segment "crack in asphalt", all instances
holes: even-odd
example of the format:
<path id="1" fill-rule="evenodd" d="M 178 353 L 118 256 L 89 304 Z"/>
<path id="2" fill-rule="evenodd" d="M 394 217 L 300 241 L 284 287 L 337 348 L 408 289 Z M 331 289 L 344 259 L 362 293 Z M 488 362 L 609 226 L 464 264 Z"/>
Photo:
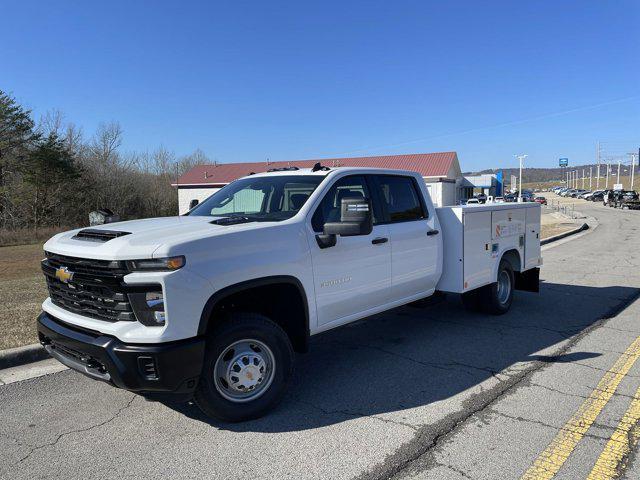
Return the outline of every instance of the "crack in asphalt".
<path id="1" fill-rule="evenodd" d="M 611 373 L 615 374 L 616 372 L 610 370 L 583 363 L 579 361 L 573 361 L 572 364 L 587 368 L 601 372 L 606 373 Z M 624 377 L 631 378 L 640 378 L 640 375 L 638 375 L 627 373 Z"/>
<path id="2" fill-rule="evenodd" d="M 562 427 L 546 423 L 539 420 L 532 419 L 519 416 L 515 416 L 504 413 L 494 409 L 488 409 L 485 413 L 491 415 L 495 415 L 520 422 L 534 424 L 555 430 L 555 431 L 566 430 Z M 586 433 L 582 436 L 589 438 L 592 438 L 598 440 L 608 441 L 610 437 L 605 437 L 591 433 Z M 592 425 L 611 431 L 616 430 L 612 427 L 609 427 L 604 425 L 593 423 Z"/>
<path id="3" fill-rule="evenodd" d="M 433 466 L 440 466 L 448 469 L 460 475 L 464 478 L 471 479 L 469 480 L 474 480 L 474 478 L 464 471 L 460 469 L 456 468 L 451 465 L 440 462 L 435 462 L 434 461 Z"/>
<path id="4" fill-rule="evenodd" d="M 586 400 L 591 397 L 576 393 L 572 393 L 564 391 L 551 387 L 533 382 L 529 382 L 529 385 L 535 387 L 539 387 L 544 389 L 550 391 L 560 394 L 564 396 L 570 396 Z M 617 392 L 612 393 L 614 397 L 619 397 L 628 399 L 632 400 L 636 398 L 632 395 L 630 395 Z M 604 390 L 589 386 L 581 385 L 581 386 L 590 390 L 591 391 L 597 391 L 609 393 Z"/>
<path id="5" fill-rule="evenodd" d="M 31 448 L 29 452 L 17 462 L 13 465 L 19 465 L 30 457 L 34 453 L 39 450 L 56 445 L 62 438 L 73 434 L 86 432 L 105 425 L 113 421 L 124 411 L 130 407 L 137 396 L 134 394 L 125 405 L 117 410 L 114 415 L 102 422 L 88 427 L 72 430 L 58 434 L 56 438 L 51 442 L 36 446 Z"/>

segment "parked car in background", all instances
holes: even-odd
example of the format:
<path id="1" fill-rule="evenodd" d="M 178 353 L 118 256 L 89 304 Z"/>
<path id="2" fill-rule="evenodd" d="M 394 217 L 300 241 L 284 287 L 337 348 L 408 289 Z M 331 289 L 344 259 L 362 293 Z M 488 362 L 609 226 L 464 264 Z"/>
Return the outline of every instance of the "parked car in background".
<path id="1" fill-rule="evenodd" d="M 547 205 L 547 201 L 545 197 L 541 196 L 538 196 L 534 198 L 534 200 L 535 202 L 540 204 L 543 205 Z"/>
<path id="2" fill-rule="evenodd" d="M 468 205 L 477 204 L 480 204 L 480 201 L 476 198 L 471 198 L 466 201 L 467 206 Z"/>
<path id="3" fill-rule="evenodd" d="M 577 198 L 585 199 L 586 197 L 592 193 L 591 190 L 586 190 L 578 195 Z"/>
<path id="4" fill-rule="evenodd" d="M 583 197 L 584 199 L 590 201 L 594 201 L 594 196 L 596 196 L 602 193 L 605 190 L 596 190 L 583 195 Z"/>
<path id="5" fill-rule="evenodd" d="M 612 190 L 608 189 L 603 192 L 603 205 L 608 206 L 613 206 L 615 199 L 615 192 Z"/>
<path id="6" fill-rule="evenodd" d="M 499 197 L 495 197 L 493 201 L 495 203 L 505 203 L 505 198 L 501 196 L 497 196 Z"/>
<path id="7" fill-rule="evenodd" d="M 486 194 L 482 193 L 475 195 L 475 197 L 478 201 L 478 202 L 482 204 L 487 202 L 487 198 Z"/>
<path id="8" fill-rule="evenodd" d="M 603 201 L 604 195 L 606 191 L 607 190 L 595 190 L 592 195 L 587 198 L 587 200 L 595 202 L 598 201 Z"/>
<path id="9" fill-rule="evenodd" d="M 638 201 L 638 194 L 636 191 L 628 190 L 620 190 L 614 192 L 613 197 L 613 206 L 616 208 L 622 208 L 623 206 L 627 206 Z"/>

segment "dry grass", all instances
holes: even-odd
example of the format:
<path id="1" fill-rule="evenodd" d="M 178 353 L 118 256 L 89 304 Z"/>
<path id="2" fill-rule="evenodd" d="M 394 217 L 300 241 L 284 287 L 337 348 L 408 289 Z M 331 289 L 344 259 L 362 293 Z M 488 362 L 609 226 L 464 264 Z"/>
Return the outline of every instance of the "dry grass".
<path id="1" fill-rule="evenodd" d="M 37 243 L 42 243 L 54 235 L 60 232 L 72 229 L 74 227 L 43 227 L 36 229 L 29 228 L 13 230 L 0 229 L 0 247 L 11 246 L 18 246 Z"/>
<path id="2" fill-rule="evenodd" d="M 35 319 L 41 310 L 41 304 L 48 295 L 44 279 L 40 269 L 40 262 L 43 257 L 42 244 L 36 244 L 5 247 L 0 247 L 0 262 L 2 269 L 0 276 L 0 298 L 2 305 L 0 312 L 0 349 L 16 347 L 37 342 Z"/>
<path id="3" fill-rule="evenodd" d="M 578 227 L 578 225 L 571 223 L 559 223 L 557 224 L 553 224 L 541 225 L 541 239 L 545 239 L 574 229 Z"/>

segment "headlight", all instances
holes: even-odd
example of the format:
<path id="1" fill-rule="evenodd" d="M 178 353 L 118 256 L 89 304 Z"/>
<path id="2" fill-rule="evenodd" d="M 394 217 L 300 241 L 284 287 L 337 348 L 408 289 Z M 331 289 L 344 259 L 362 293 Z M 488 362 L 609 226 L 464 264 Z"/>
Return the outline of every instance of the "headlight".
<path id="1" fill-rule="evenodd" d="M 155 259 L 133 260 L 126 262 L 130 271 L 169 271 L 176 270 L 183 267 L 185 265 L 186 261 L 184 256 L 174 256 L 176 257 L 171 257 Z"/>
<path id="2" fill-rule="evenodd" d="M 149 291 L 151 292 L 129 293 L 128 295 L 133 310 L 139 322 L 147 326 L 163 326 L 165 323 L 165 310 L 163 293 L 160 291 Z"/>

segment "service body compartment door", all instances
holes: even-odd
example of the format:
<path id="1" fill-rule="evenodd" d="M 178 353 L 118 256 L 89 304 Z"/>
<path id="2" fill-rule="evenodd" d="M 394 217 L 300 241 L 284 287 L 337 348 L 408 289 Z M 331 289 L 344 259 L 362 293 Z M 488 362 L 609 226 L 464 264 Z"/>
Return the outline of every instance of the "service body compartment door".
<path id="1" fill-rule="evenodd" d="M 495 281 L 493 277 L 493 267 L 495 260 L 491 254 L 491 230 L 490 228 L 492 220 L 492 211 L 474 211 L 470 209 L 463 212 L 464 234 L 464 263 L 463 274 L 464 278 L 463 291 L 469 291 Z"/>
<path id="2" fill-rule="evenodd" d="M 525 252 L 525 264 L 523 270 L 526 270 L 537 267 L 541 264 L 541 249 L 540 240 L 541 218 L 541 207 L 536 208 L 526 208 L 526 215 Z"/>
<path id="3" fill-rule="evenodd" d="M 518 251 L 521 259 L 524 259 L 526 223 L 526 211 L 529 208 L 516 208 L 507 210 L 497 210 L 492 212 L 492 248 L 495 253 L 501 255 L 505 251 L 514 249 Z"/>

